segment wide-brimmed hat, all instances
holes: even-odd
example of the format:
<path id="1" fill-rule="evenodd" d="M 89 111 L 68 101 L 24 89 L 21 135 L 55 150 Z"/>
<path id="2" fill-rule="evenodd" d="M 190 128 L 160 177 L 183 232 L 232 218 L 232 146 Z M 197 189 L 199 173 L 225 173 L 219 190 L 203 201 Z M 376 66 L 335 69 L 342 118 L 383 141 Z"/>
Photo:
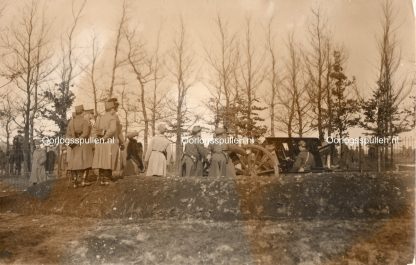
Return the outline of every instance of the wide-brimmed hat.
<path id="1" fill-rule="evenodd" d="M 161 133 L 165 133 L 167 130 L 167 128 L 165 124 L 159 124 L 157 128 L 157 130 Z"/>
<path id="2" fill-rule="evenodd" d="M 139 135 L 139 133 L 137 132 L 130 132 L 126 134 L 126 138 L 133 138 Z"/>
<path id="3" fill-rule="evenodd" d="M 216 136 L 225 134 L 225 129 L 223 128 L 216 128 L 215 130 L 215 134 Z"/>
<path id="4" fill-rule="evenodd" d="M 194 126 L 192 129 L 191 133 L 195 135 L 196 134 L 200 132 L 201 132 L 202 128 L 199 126 Z"/>
<path id="5" fill-rule="evenodd" d="M 75 106 L 75 113 L 77 114 L 81 114 L 84 110 L 84 106 L 82 105 L 77 105 L 79 106 Z"/>
<path id="6" fill-rule="evenodd" d="M 117 98 L 114 97 L 112 98 L 107 99 L 107 102 L 113 102 L 115 107 L 119 106 L 119 103 Z"/>
<path id="7" fill-rule="evenodd" d="M 299 148 L 300 146 L 305 147 L 306 147 L 306 142 L 302 140 L 301 139 L 298 143 Z"/>
<path id="8" fill-rule="evenodd" d="M 113 101 L 108 101 L 104 103 L 105 107 L 106 112 L 107 111 L 115 108 L 115 105 Z"/>

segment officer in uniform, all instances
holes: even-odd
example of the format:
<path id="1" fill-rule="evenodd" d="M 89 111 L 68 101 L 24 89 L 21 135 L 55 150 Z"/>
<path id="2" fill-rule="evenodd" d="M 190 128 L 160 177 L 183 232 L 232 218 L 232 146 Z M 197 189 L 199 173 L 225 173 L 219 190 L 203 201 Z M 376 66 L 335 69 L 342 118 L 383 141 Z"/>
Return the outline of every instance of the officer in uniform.
<path id="1" fill-rule="evenodd" d="M 217 128 L 215 131 L 215 139 L 213 140 L 219 141 L 209 145 L 209 149 L 211 152 L 211 158 L 209 172 L 208 176 L 212 176 L 215 177 L 220 176 L 235 177 L 235 169 L 231 159 L 228 154 L 231 150 L 233 146 L 226 143 L 219 142 L 220 140 L 226 141 L 226 133 L 224 128 Z"/>
<path id="2" fill-rule="evenodd" d="M 124 140 L 122 136 L 122 128 L 116 113 L 117 107 L 114 101 L 107 101 L 105 104 L 105 113 L 97 119 L 95 126 L 96 128 L 96 137 L 102 139 L 103 143 L 98 143 L 95 145 L 95 149 L 92 167 L 98 170 L 98 177 L 101 185 L 109 185 L 109 180 L 113 180 L 112 176 L 114 171 L 120 168 L 120 148 L 124 150 Z"/>
<path id="3" fill-rule="evenodd" d="M 94 137 L 93 133 L 94 119 L 94 111 L 93 109 L 89 109 L 84 111 L 84 118 L 88 123 L 90 129 L 89 142 L 82 145 L 82 150 L 85 166 L 86 168 L 83 177 L 81 185 L 86 186 L 91 184 L 92 183 L 88 182 L 88 177 L 90 172 L 92 168 L 92 164 L 94 153 L 94 144 L 91 142 L 93 137 Z"/>
<path id="4" fill-rule="evenodd" d="M 80 185 L 83 186 L 85 185 L 85 173 L 87 169 L 91 168 L 90 157 L 87 156 L 84 151 L 85 146 L 78 144 L 70 144 L 71 152 L 71 160 L 72 180 L 74 188 Z M 89 138 L 91 130 L 90 124 L 84 117 L 84 109 L 83 105 L 75 106 L 75 116 L 72 120 L 67 128 L 67 136 L 74 141 L 82 140 L 85 141 Z"/>
<path id="5" fill-rule="evenodd" d="M 296 158 L 296 159 L 292 168 L 293 173 L 294 172 L 299 172 L 310 171 L 311 169 L 314 165 L 314 157 L 307 149 L 305 141 L 302 140 L 298 142 L 298 145 L 300 152 Z"/>
<path id="6" fill-rule="evenodd" d="M 192 137 L 188 141 L 185 146 L 183 155 L 181 161 L 180 176 L 203 176 L 203 161 L 206 159 L 208 152 L 204 147 L 203 143 L 201 141 L 201 132 L 202 128 L 199 126 L 194 126 L 192 130 Z"/>

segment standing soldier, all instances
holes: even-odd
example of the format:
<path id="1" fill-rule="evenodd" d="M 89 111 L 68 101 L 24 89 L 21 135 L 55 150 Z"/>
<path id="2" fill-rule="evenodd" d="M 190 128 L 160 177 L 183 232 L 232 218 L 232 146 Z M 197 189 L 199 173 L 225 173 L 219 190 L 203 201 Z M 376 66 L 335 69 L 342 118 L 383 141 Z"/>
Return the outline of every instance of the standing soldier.
<path id="1" fill-rule="evenodd" d="M 167 171 L 166 169 L 167 165 L 167 161 L 170 161 L 171 157 L 171 153 L 170 142 L 165 135 L 164 135 L 167 129 L 164 124 L 160 124 L 157 129 L 158 129 L 159 134 L 153 137 L 150 142 L 146 152 L 145 159 L 146 176 L 167 176 Z"/>
<path id="2" fill-rule="evenodd" d="M 109 184 L 108 180 L 112 179 L 113 171 L 119 167 L 120 158 L 119 157 L 120 153 L 119 151 L 120 147 L 123 148 L 124 140 L 121 135 L 121 124 L 118 123 L 119 119 L 116 113 L 116 104 L 112 101 L 107 101 L 105 104 L 105 114 L 98 118 L 95 125 L 96 129 L 96 137 L 101 139 L 103 142 L 96 144 L 93 160 L 92 167 L 99 170 L 98 177 L 101 185 L 107 185 Z M 108 141 L 112 139 L 112 143 Z"/>
<path id="3" fill-rule="evenodd" d="M 225 153 L 223 149 L 223 144 L 217 143 L 213 143 L 209 145 L 209 149 L 211 153 L 211 158 L 209 172 L 209 176 L 225 176 L 226 174 L 227 155 Z M 215 136 L 214 140 L 220 141 L 218 140 L 226 138 L 224 137 L 225 131 L 223 128 L 217 128 L 215 131 Z"/>
<path id="4" fill-rule="evenodd" d="M 84 186 L 92 184 L 88 182 L 88 176 L 92 168 L 92 164 L 94 153 L 94 144 L 91 142 L 89 142 L 82 145 L 82 151 L 85 167 L 86 168 L 83 177 L 81 185 Z M 94 113 L 94 109 L 84 110 L 84 119 L 88 122 L 89 130 L 90 130 L 89 141 L 93 141 L 92 140 L 93 134 L 92 127 L 93 129 Z"/>
<path id="5" fill-rule="evenodd" d="M 221 128 L 217 128 L 215 131 L 215 141 L 218 142 L 208 145 L 211 152 L 211 161 L 209 171 L 209 176 L 220 176 L 235 177 L 235 169 L 231 159 L 227 153 L 234 147 L 226 143 L 226 134 L 225 129 Z M 221 143 L 222 140 L 224 143 Z"/>
<path id="6" fill-rule="evenodd" d="M 204 147 L 201 137 L 201 132 L 202 128 L 199 126 L 194 126 L 192 130 L 192 137 L 188 139 L 188 143 L 186 143 L 181 161 L 180 172 L 180 176 L 203 176 L 203 160 L 205 160 L 207 155 L 207 151 Z"/>
<path id="7" fill-rule="evenodd" d="M 86 169 L 90 168 L 92 164 L 88 164 L 89 158 L 84 156 L 83 148 L 84 150 L 83 144 L 71 144 L 71 169 L 73 173 L 73 184 L 74 188 L 81 184 L 82 186 L 85 185 L 85 174 Z M 75 106 L 75 116 L 70 123 L 67 129 L 67 134 L 71 140 L 76 141 L 82 140 L 84 141 L 89 138 L 90 132 L 90 126 L 88 121 L 84 119 L 84 109 L 83 105 Z"/>
<path id="8" fill-rule="evenodd" d="M 13 156 L 14 168 L 14 173 L 18 175 L 22 174 L 21 173 L 21 169 L 23 160 L 23 144 L 24 138 L 22 134 L 23 132 L 22 130 L 18 130 L 18 135 L 16 135 L 13 139 L 13 153 L 12 151 Z"/>

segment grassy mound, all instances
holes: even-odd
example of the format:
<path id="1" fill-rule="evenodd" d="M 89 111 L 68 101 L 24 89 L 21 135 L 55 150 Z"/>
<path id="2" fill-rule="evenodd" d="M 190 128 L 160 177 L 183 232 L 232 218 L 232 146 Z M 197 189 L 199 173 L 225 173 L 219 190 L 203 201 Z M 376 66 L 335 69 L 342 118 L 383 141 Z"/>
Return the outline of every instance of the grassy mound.
<path id="1" fill-rule="evenodd" d="M 68 181 L 64 179 L 53 180 L 31 187 L 24 192 L 10 196 L 0 197 L 0 212 L 8 211 L 29 214 L 58 214 L 82 217 L 117 218 L 140 219 L 145 218 L 168 219 L 186 219 L 190 218 L 220 220 L 248 220 L 252 219 L 269 220 L 285 218 L 356 218 L 406 216 L 413 216 L 414 202 L 414 179 L 411 173 L 386 173 L 381 175 L 372 173 L 322 173 L 318 174 L 288 174 L 279 178 L 273 177 L 254 178 L 250 177 L 224 178 L 186 178 L 174 177 L 166 178 L 135 176 L 126 177 L 106 187 L 96 185 L 75 189 L 68 187 Z"/>

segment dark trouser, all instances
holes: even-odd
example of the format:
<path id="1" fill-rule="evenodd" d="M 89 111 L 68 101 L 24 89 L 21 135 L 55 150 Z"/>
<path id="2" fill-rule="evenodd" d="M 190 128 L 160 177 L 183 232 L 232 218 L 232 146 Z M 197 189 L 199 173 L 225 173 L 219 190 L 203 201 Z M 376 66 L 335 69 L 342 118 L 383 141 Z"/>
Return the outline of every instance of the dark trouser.
<path id="1" fill-rule="evenodd" d="M 108 181 L 112 179 L 112 170 L 110 169 L 99 169 L 99 177 L 100 181 Z"/>

